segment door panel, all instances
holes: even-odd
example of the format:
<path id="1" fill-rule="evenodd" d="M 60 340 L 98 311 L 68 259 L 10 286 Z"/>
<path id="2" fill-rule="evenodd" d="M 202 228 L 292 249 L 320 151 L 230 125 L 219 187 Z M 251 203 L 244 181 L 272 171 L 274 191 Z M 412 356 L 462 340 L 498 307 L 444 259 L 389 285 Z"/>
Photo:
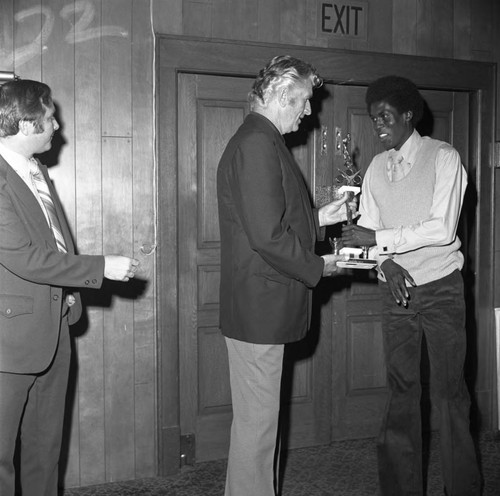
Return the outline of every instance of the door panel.
<path id="1" fill-rule="evenodd" d="M 226 143 L 243 120 L 247 112 L 246 97 L 248 82 L 243 79 L 231 78 L 220 78 L 216 81 L 212 78 L 196 75 L 179 74 L 179 107 L 178 111 L 179 141 L 178 199 L 179 203 L 179 251 L 178 255 L 179 273 L 180 418 L 182 436 L 194 436 L 196 449 L 196 459 L 205 460 L 223 456 L 229 439 L 228 427 L 231 420 L 231 401 L 225 344 L 219 330 L 220 245 L 216 193 L 216 168 Z"/>

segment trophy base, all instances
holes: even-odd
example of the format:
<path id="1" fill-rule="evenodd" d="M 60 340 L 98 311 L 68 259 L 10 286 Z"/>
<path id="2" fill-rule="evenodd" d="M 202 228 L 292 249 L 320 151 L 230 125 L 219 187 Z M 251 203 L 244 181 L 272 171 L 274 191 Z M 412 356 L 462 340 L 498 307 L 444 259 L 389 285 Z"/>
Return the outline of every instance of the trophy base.
<path id="1" fill-rule="evenodd" d="M 339 267 L 344 268 L 367 269 L 371 269 L 377 266 L 377 261 L 373 259 L 363 258 L 362 257 L 365 250 L 360 248 L 348 247 L 339 248 L 340 238 L 329 238 L 329 241 L 334 253 L 339 255 L 343 255 L 346 257 L 344 261 L 339 261 L 335 264 Z"/>
<path id="2" fill-rule="evenodd" d="M 376 267 L 378 263 L 374 260 L 370 259 L 350 258 L 349 260 L 343 261 L 338 261 L 336 266 L 343 268 L 360 269 L 364 269 L 368 270 Z"/>

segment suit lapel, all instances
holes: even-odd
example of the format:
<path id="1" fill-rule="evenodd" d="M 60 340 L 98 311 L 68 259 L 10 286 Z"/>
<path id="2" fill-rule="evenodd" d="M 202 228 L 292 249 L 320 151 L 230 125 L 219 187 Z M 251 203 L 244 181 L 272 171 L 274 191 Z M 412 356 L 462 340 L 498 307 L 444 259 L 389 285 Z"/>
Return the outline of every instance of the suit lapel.
<path id="1" fill-rule="evenodd" d="M 21 178 L 0 154 L 0 169 L 2 169 L 5 175 L 6 182 L 12 193 L 22 205 L 24 210 L 29 213 L 29 217 L 32 222 L 33 227 L 39 232 L 42 238 L 46 240 L 55 250 L 57 247 L 52 232 L 48 224 L 44 213 L 33 193 Z M 63 235 L 69 252 L 73 252 L 74 250 L 72 239 L 66 220 L 54 189 L 46 170 L 46 166 L 40 165 L 48 184 L 61 225 L 63 231 Z"/>
<path id="2" fill-rule="evenodd" d="M 24 207 L 26 211 L 30 212 L 30 216 L 33 220 L 36 226 L 47 226 L 47 230 L 51 231 L 48 225 L 43 212 L 35 197 L 32 192 L 25 183 L 9 164 L 5 160 L 0 154 L 0 165 L 5 173 L 6 181 L 13 194 Z"/>

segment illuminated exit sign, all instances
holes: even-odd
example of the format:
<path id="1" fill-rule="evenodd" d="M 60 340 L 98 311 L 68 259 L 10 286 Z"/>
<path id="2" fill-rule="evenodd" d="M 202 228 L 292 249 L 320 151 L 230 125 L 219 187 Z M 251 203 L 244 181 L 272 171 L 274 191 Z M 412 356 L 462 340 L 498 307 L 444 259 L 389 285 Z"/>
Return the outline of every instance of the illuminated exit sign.
<path id="1" fill-rule="evenodd" d="M 356 0 L 349 1 L 318 1 L 318 35 L 341 38 L 367 39 L 368 5 L 368 1 Z"/>

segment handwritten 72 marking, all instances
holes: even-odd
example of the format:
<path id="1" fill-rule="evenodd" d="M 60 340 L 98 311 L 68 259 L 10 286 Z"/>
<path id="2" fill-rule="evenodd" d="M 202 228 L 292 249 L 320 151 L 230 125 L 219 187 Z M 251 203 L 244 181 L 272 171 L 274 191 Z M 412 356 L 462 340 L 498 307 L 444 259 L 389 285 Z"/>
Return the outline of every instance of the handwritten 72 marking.
<path id="1" fill-rule="evenodd" d="M 78 43 L 105 36 L 129 37 L 128 31 L 118 26 L 106 26 L 90 27 L 94 20 L 96 10 L 91 0 L 78 0 L 72 5 L 68 5 L 62 8 L 59 15 L 72 25 L 65 37 L 65 41 L 70 44 Z M 52 33 L 55 21 L 55 17 L 52 10 L 48 7 L 41 6 L 23 10 L 17 13 L 14 17 L 15 21 L 22 24 L 27 18 L 40 15 L 43 19 L 42 26 L 39 33 L 34 37 L 32 41 L 16 49 L 15 53 L 15 60 L 16 70 L 21 66 L 30 60 L 40 55 L 40 49 L 47 50 L 46 42 L 50 37 Z M 0 48 L 0 58 L 6 61 L 7 66 L 13 64 L 14 60 L 14 55 L 11 53 L 6 53 L 6 50 Z M 73 25 L 73 16 L 76 19 Z"/>

